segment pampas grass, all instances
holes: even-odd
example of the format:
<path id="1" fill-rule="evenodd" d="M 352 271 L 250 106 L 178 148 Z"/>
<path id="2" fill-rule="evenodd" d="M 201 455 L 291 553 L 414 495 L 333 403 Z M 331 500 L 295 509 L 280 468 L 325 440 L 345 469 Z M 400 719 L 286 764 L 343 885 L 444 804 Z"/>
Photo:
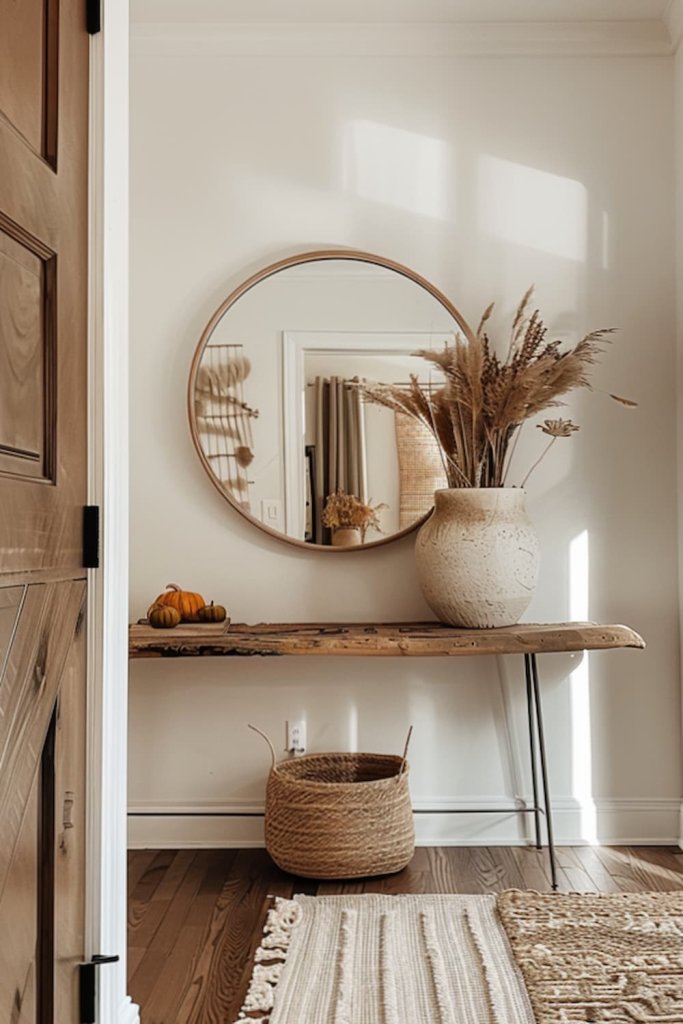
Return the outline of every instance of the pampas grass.
<path id="1" fill-rule="evenodd" d="M 561 405 L 563 396 L 578 388 L 590 388 L 589 374 L 615 332 L 613 328 L 590 332 L 571 348 L 563 349 L 560 340 L 548 341 L 546 328 L 537 309 L 529 313 L 533 291 L 530 287 L 516 310 L 504 358 L 494 351 L 486 328 L 494 309 L 493 303 L 484 311 L 475 336 L 469 341 L 458 335 L 441 350 L 422 350 L 416 353 L 442 372 L 445 381 L 438 386 L 425 385 L 413 374 L 407 387 L 365 382 L 358 385 L 366 400 L 409 415 L 425 425 L 437 439 L 449 487 L 504 487 L 506 483 L 514 441 L 523 422 L 548 409 Z M 628 408 L 637 404 L 616 395 L 610 397 Z M 570 436 L 574 430 L 560 431 L 556 436 Z M 546 425 L 570 422 L 547 420 Z"/>

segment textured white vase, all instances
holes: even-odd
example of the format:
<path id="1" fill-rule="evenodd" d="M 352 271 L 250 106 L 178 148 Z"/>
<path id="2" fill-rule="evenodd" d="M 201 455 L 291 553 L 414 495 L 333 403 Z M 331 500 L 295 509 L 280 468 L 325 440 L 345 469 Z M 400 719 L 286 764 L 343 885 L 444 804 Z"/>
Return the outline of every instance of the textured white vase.
<path id="1" fill-rule="evenodd" d="M 453 625 L 471 628 L 503 627 L 516 623 L 529 605 L 537 584 L 539 564 L 538 539 L 525 507 L 525 492 L 519 488 L 461 488 L 436 491 L 434 513 L 419 531 L 416 543 L 416 561 L 418 578 L 425 599 L 440 620 Z"/>

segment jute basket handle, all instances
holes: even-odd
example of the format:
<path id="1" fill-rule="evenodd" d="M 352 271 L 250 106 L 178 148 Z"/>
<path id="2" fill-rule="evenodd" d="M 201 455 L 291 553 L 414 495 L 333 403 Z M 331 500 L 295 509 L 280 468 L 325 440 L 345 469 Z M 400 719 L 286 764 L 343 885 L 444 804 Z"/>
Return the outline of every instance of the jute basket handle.
<path id="1" fill-rule="evenodd" d="M 248 727 L 262 737 L 266 742 L 270 750 L 272 759 L 271 768 L 275 768 L 277 762 L 277 758 L 274 746 L 269 737 L 264 732 L 250 723 Z M 396 778 L 397 784 L 400 779 L 405 769 L 410 741 L 412 736 L 413 728 L 413 724 L 409 728 L 405 744 L 400 768 Z"/>
<path id="2" fill-rule="evenodd" d="M 410 741 L 412 736 L 413 728 L 412 723 L 409 728 L 404 748 L 402 760 L 400 768 L 396 777 L 397 785 L 405 769 Z"/>
<path id="3" fill-rule="evenodd" d="M 270 739 L 262 730 L 251 724 L 247 726 L 262 737 L 267 743 L 271 753 L 272 762 L 271 769 L 275 769 L 277 758 L 274 746 Z"/>

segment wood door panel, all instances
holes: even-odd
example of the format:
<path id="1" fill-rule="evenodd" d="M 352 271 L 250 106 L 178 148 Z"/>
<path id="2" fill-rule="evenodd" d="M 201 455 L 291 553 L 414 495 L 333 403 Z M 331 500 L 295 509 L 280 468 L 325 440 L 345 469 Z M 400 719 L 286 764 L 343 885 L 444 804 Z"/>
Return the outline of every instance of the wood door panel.
<path id="1" fill-rule="evenodd" d="M 55 938 L 54 950 L 56 977 L 54 1017 L 59 1024 L 78 1024 L 78 965 L 83 959 L 84 942 L 85 896 L 83 882 L 85 867 L 85 821 L 86 701 L 85 697 L 86 631 L 82 628 L 74 638 L 62 676 L 57 714 L 55 791 L 56 799 L 56 837 L 54 882 L 55 904 L 55 918 L 59 923 Z"/>
<path id="2" fill-rule="evenodd" d="M 58 31 L 59 7 L 58 0 L 0 0 L 0 110 L 0 114 L 25 141 L 33 151 L 54 166 L 56 158 L 58 94 L 59 35 Z"/>
<path id="3" fill-rule="evenodd" d="M 76 964 L 84 959 L 85 842 L 84 833 L 86 667 L 83 622 L 86 582 L 82 562 L 82 509 L 87 500 L 87 352 L 89 37 L 85 26 L 85 0 L 0 0 L 0 1024 L 75 1024 L 79 1020 Z"/>
<path id="4" fill-rule="evenodd" d="M 45 647 L 40 650 L 40 639 L 45 626 L 49 596 L 53 592 L 54 584 L 27 587 L 25 599 L 11 644 L 6 656 L 0 686 L 0 773 L 6 768 L 11 748 L 17 744 L 19 738 L 14 735 L 26 719 L 25 705 L 31 703 L 33 692 L 37 692 L 42 672 L 39 662 L 39 653 L 44 653 Z M 0 788 L 2 785 L 2 774 L 0 774 Z"/>
<path id="5" fill-rule="evenodd" d="M 37 772 L 61 677 L 74 639 L 81 631 L 85 580 L 75 580 L 51 584 L 34 584 L 29 586 L 0 686 L 0 820 L 3 825 L 0 835 L 0 899 L 4 891 L 10 866 L 26 812 L 26 807 Z"/>
<path id="6" fill-rule="evenodd" d="M 38 896 L 37 886 L 39 851 L 38 821 L 39 817 L 39 780 L 37 774 L 33 783 L 25 817 L 9 872 L 6 889 L 0 904 L 0 921 L 12 922 L 11 941 L 4 934 L 0 946 L 0 1020 L 21 1024 L 36 1024 L 37 998 Z"/>
<path id="7" fill-rule="evenodd" d="M 88 36 L 85 30 L 83 4 L 48 0 L 0 0 L 0 193 L 0 559 L 0 574 L 60 568 L 77 571 L 82 561 L 82 505 L 86 503 L 87 371 L 87 296 Z M 30 28 L 40 21 L 42 37 Z M 36 146 L 38 120 L 41 133 L 40 146 Z M 4 54 L 11 49 L 13 55 L 8 64 Z M 21 60 L 20 74 L 11 66 Z"/>
<path id="8" fill-rule="evenodd" d="M 0 588 L 0 685 L 3 677 L 7 658 L 25 594 L 27 588 L 23 585 L 9 586 Z"/>
<path id="9" fill-rule="evenodd" d="M 31 146 L 36 153 L 42 153 L 43 139 L 45 9 L 43 0 L 0 0 L 0 20 L 3 30 L 0 36 L 0 109 L 6 118 Z"/>
<path id="10" fill-rule="evenodd" d="M 0 216 L 0 473 L 49 480 L 54 478 L 54 455 L 56 443 L 54 398 L 55 392 L 55 261 L 52 253 L 46 260 L 43 246 L 27 244 L 18 228 Z"/>

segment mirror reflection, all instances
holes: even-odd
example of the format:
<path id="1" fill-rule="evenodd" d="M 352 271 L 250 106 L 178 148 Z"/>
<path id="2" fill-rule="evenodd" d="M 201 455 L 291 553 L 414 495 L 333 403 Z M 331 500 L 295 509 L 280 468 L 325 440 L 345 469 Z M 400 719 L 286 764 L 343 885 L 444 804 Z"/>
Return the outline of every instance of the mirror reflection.
<path id="1" fill-rule="evenodd" d="M 450 312 L 427 289 L 393 269 L 356 259 L 320 259 L 285 268 L 259 281 L 228 306 L 200 347 L 191 381 L 191 414 L 194 438 L 203 461 L 222 493 L 249 518 L 288 539 L 311 545 L 357 547 L 383 541 L 411 528 L 431 509 L 434 490 L 446 484 L 438 451 L 429 431 L 402 414 L 364 401 L 359 385 L 363 380 L 406 385 L 412 373 L 425 382 L 438 373 L 414 354 L 418 349 L 441 347 L 458 327 Z"/>

